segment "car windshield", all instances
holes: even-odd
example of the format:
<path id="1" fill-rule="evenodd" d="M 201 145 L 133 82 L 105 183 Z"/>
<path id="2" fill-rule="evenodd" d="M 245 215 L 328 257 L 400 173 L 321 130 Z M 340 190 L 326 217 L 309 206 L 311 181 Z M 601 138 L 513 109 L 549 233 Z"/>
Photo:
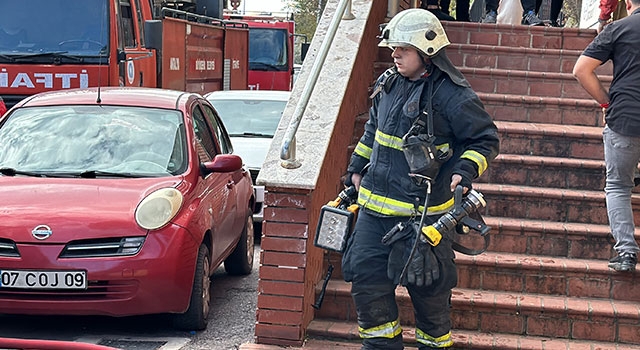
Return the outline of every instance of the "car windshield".
<path id="1" fill-rule="evenodd" d="M 273 137 L 277 128 L 283 112 L 288 101 L 249 100 L 223 99 L 210 99 L 210 101 L 219 113 L 230 136 L 234 137 L 243 136 Z"/>
<path id="2" fill-rule="evenodd" d="M 185 171 L 187 166 L 186 144 L 182 114 L 178 111 L 150 108 L 119 106 L 73 106 L 32 107 L 19 109 L 10 115 L 0 129 L 0 169 L 5 169 L 4 175 L 22 172 L 30 174 L 41 174 L 45 176 L 81 176 L 86 177 L 109 176 L 131 176 L 135 177 L 148 176 L 154 177 L 175 175 Z"/>
<path id="3" fill-rule="evenodd" d="M 108 51 L 108 0 L 5 0 L 0 2 L 0 54 L 5 56 L 1 61 L 31 54 L 39 54 L 39 59 L 46 59 L 45 55 L 50 54 L 60 58 L 61 52 L 67 55 L 86 56 L 94 56 L 105 55 Z"/>

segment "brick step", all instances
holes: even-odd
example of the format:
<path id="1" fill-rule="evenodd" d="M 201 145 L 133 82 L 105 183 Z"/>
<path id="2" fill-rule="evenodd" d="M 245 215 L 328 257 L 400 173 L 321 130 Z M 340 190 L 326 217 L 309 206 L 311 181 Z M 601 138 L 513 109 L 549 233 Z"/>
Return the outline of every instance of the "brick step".
<path id="1" fill-rule="evenodd" d="M 640 276 L 640 272 L 618 273 L 607 268 L 607 261 L 569 258 L 537 256 L 507 253 L 486 252 L 475 256 L 469 256 L 462 254 L 456 254 L 456 262 L 459 272 L 458 287 L 463 288 L 494 291 L 562 296 L 580 298 L 605 298 L 619 301 L 640 302 L 640 286 L 634 286 L 635 279 Z"/>
<path id="2" fill-rule="evenodd" d="M 576 61 L 581 54 L 583 50 L 567 49 L 533 48 L 470 44 L 452 42 L 446 49 L 446 54 L 454 65 L 458 68 L 473 68 L 500 69 L 512 71 L 559 73 L 571 74 Z M 379 48 L 375 66 L 378 73 L 393 65 L 393 60 L 391 56 L 391 51 L 387 48 Z M 613 68 L 610 60 L 596 69 L 596 73 L 600 76 L 612 76 Z"/>
<path id="3" fill-rule="evenodd" d="M 443 21 L 442 23 L 450 42 L 462 44 L 479 44 L 496 46 L 559 49 L 584 50 L 596 36 L 596 31 L 591 29 L 562 28 L 498 24 L 487 24 L 472 22 L 455 22 Z"/>
<path id="4" fill-rule="evenodd" d="M 573 298 L 546 295 L 474 290 L 462 288 L 454 288 L 452 295 L 452 322 L 454 330 L 463 330 L 486 333 L 520 335 L 545 336 L 562 339 L 571 340 L 636 344 L 640 343 L 640 306 L 634 302 L 592 298 Z M 330 280 L 326 291 L 325 302 L 315 315 L 315 319 L 331 319 L 352 322 L 357 331 L 355 307 L 350 292 L 350 284 L 342 281 Z M 410 298 L 405 288 L 399 286 L 396 290 L 396 300 L 398 304 L 400 321 L 404 326 L 413 327 L 415 323 Z"/>
<path id="5" fill-rule="evenodd" d="M 485 223 L 491 227 L 491 237 L 488 252 L 522 254 L 533 256 L 566 258 L 573 259 L 594 259 L 604 262 L 616 255 L 612 248 L 614 243 L 608 224 L 570 223 L 565 223 L 542 220 L 533 220 L 513 218 L 484 216 Z M 477 235 L 462 236 L 459 242 L 472 247 L 471 239 L 477 244 L 478 239 Z M 640 243 L 640 229 L 636 227 L 635 238 Z"/>
<path id="6" fill-rule="evenodd" d="M 460 69 L 476 92 L 512 95 L 568 98 L 575 99 L 593 99 L 570 73 L 539 72 L 533 71 L 515 71 L 502 69 L 472 68 L 464 67 Z M 612 76 L 604 76 L 600 78 L 607 90 L 612 80 Z"/>
<path id="7" fill-rule="evenodd" d="M 499 69 L 479 67 L 458 67 L 477 93 L 492 93 L 508 95 L 550 97 L 556 97 L 574 99 L 584 99 L 591 100 L 592 98 L 577 81 L 571 73 L 545 72 L 522 70 Z M 376 77 L 392 66 L 392 61 L 382 61 L 375 64 Z M 605 87 L 609 87 L 612 80 L 612 75 L 600 75 L 599 77 Z"/>
<path id="8" fill-rule="evenodd" d="M 453 43 L 446 48 L 447 55 L 455 66 L 459 68 L 465 67 L 502 69 L 515 71 L 572 73 L 576 60 L 581 54 L 583 50 L 531 48 Z M 609 61 L 596 69 L 596 73 L 600 76 L 611 76 L 613 71 L 613 64 Z"/>
<path id="9" fill-rule="evenodd" d="M 595 160 L 538 156 L 534 155 L 499 154 L 485 173 L 477 181 L 483 182 L 524 186 L 545 187 L 590 190 L 603 190 L 605 181 L 605 165 L 603 160 Z"/>
<path id="10" fill-rule="evenodd" d="M 640 276 L 640 272 L 618 273 L 607 268 L 607 260 L 582 259 L 544 256 L 536 256 L 532 254 L 519 254 L 488 251 L 480 255 L 472 256 L 456 253 L 456 263 L 458 267 L 458 287 L 471 289 L 520 293 L 535 293 L 549 295 L 585 298 L 608 298 L 621 301 L 640 302 L 640 287 L 635 282 Z M 339 281 L 343 280 L 339 261 L 333 263 L 335 268 L 332 275 L 333 279 Z M 495 233 L 491 239 L 501 239 Z M 606 245 L 611 251 L 612 245 L 609 241 Z"/>
<path id="11" fill-rule="evenodd" d="M 487 206 L 482 213 L 489 216 L 501 217 L 522 218 L 536 220 L 545 220 L 554 222 L 604 224 L 608 224 L 604 191 L 593 191 L 536 187 L 509 185 L 481 183 L 477 183 L 473 186 L 484 195 L 487 202 Z M 634 218 L 636 222 L 640 222 L 640 195 L 632 194 L 632 206 L 634 210 Z"/>
<path id="12" fill-rule="evenodd" d="M 455 345 L 447 349 L 454 350 L 470 349 L 477 350 L 531 350 L 552 349 L 575 350 L 597 349 L 640 350 L 640 346 L 625 344 L 618 344 L 606 342 L 580 341 L 557 338 L 534 336 L 516 335 L 496 333 L 490 334 L 458 329 L 454 329 L 451 334 Z M 294 349 L 322 350 L 327 349 L 344 349 L 353 350 L 360 349 L 361 343 L 358 333 L 357 323 L 326 319 L 315 319 L 309 325 L 307 333 L 310 337 L 304 347 Z M 415 349 L 416 343 L 413 327 L 405 327 L 403 329 L 403 338 L 405 345 L 405 349 Z M 241 350 L 271 350 L 282 349 L 279 347 L 262 347 L 252 344 L 245 344 L 240 347 Z"/>
<path id="13" fill-rule="evenodd" d="M 604 160 L 602 133 L 602 127 L 569 125 L 500 121 L 496 121 L 500 137 L 500 144 L 501 152 L 513 154 L 546 156 L 550 157 L 573 158 L 599 160 Z"/>
<path id="14" fill-rule="evenodd" d="M 512 254 L 543 258 L 559 258 L 588 260 L 589 264 L 606 268 L 606 262 L 616 254 L 612 249 L 614 242 L 608 225 L 600 225 L 580 223 L 567 223 L 484 216 L 485 223 L 491 227 L 490 235 L 490 243 L 485 254 Z M 483 247 L 484 239 L 475 234 L 470 234 L 463 236 L 456 236 L 457 241 L 467 247 L 474 249 L 479 249 Z M 343 279 L 341 268 L 342 255 L 333 253 L 326 256 L 333 268 L 332 278 Z M 640 244 L 640 228 L 636 228 L 635 237 Z M 455 253 L 460 257 L 466 257 L 462 254 Z"/>
<path id="15" fill-rule="evenodd" d="M 485 93 L 478 92 L 477 94 L 485 106 L 486 111 L 492 116 L 495 121 L 505 121 L 539 123 L 578 126 L 603 126 L 602 115 L 602 111 L 597 102 L 592 99 L 571 99 L 552 97 L 543 97 L 512 95 Z"/>

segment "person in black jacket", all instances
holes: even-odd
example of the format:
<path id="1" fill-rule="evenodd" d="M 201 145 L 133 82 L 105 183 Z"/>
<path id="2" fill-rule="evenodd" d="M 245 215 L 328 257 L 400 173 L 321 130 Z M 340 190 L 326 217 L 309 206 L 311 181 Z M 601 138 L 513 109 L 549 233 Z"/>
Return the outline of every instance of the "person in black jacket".
<path id="1" fill-rule="evenodd" d="M 450 311 L 451 289 L 457 285 L 457 274 L 449 232 L 435 245 L 425 244 L 413 222 L 426 210 L 426 225 L 431 224 L 454 206 L 453 190 L 460 184 L 466 192 L 471 189 L 473 180 L 482 174 L 498 153 L 499 143 L 496 126 L 468 82 L 446 56 L 444 48 L 450 44 L 439 20 L 430 12 L 423 9 L 408 9 L 397 14 L 383 30 L 379 46 L 391 48 L 395 65 L 378 78 L 373 91 L 370 115 L 363 134 L 351 157 L 347 179 L 357 187 L 360 209 L 353 234 L 349 238 L 342 262 L 344 280 L 352 283 L 351 293 L 355 303 L 363 349 L 403 349 L 402 332 L 399 322 L 395 291 L 398 284 L 405 285 L 412 299 L 416 322 L 416 339 L 421 350 L 452 347 Z M 410 130 L 429 118 L 426 114 L 431 115 L 432 137 L 428 137 L 428 127 L 422 128 L 418 139 L 430 141 L 421 146 L 429 147 L 435 154 L 434 162 L 423 173 L 413 173 L 405 151 Z M 408 254 L 415 242 L 419 256 L 426 257 L 414 266 Z M 395 232 L 402 238 L 391 244 L 381 242 L 385 234 Z"/>
<path id="2" fill-rule="evenodd" d="M 637 167 L 640 160 L 640 60 L 640 0 L 626 0 L 626 7 L 630 15 L 607 25 L 584 51 L 575 63 L 573 74 L 586 91 L 599 103 L 603 111 L 606 124 L 603 131 L 604 154 L 606 169 L 606 182 L 605 187 L 606 203 L 611 233 L 616 242 L 614 246 L 617 255 L 610 260 L 608 266 L 616 271 L 635 271 L 637 262 L 637 255 L 640 249 L 634 235 L 635 231 L 634 215 L 631 199 Z M 610 59 L 613 63 L 613 79 L 607 92 L 595 72 L 597 68 Z"/>

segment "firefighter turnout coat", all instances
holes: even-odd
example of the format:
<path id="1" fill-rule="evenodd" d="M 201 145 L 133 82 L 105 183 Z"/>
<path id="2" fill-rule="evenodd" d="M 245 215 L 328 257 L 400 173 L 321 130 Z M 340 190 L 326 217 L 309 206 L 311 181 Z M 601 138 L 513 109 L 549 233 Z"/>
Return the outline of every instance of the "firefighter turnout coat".
<path id="1" fill-rule="evenodd" d="M 497 156 L 499 149 L 499 140 L 496 127 L 477 95 L 469 86 L 456 85 L 448 75 L 432 63 L 429 76 L 412 81 L 391 69 L 377 79 L 372 104 L 364 132 L 351 157 L 347 172 L 363 174 L 359 192 L 358 204 L 369 213 L 381 216 L 412 216 L 422 212 L 427 188 L 418 184 L 409 177 L 409 167 L 402 150 L 402 139 L 414 122 L 427 107 L 427 101 L 431 97 L 435 143 L 439 154 L 446 156 L 433 183 L 428 205 L 428 215 L 440 215 L 453 207 L 454 201 L 450 186 L 452 174 L 460 174 L 463 178 L 462 184 L 469 184 L 486 170 L 489 162 Z M 432 83 L 432 96 L 428 96 L 428 82 Z"/>

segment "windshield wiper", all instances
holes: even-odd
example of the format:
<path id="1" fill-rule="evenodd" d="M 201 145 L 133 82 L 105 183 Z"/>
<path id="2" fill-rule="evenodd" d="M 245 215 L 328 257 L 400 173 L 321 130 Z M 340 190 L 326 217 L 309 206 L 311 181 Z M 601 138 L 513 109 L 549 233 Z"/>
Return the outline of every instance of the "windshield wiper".
<path id="1" fill-rule="evenodd" d="M 250 62 L 250 69 L 262 70 L 271 71 L 282 71 L 287 69 L 285 68 L 284 70 L 282 66 L 268 63 L 260 62 Z"/>
<path id="2" fill-rule="evenodd" d="M 97 170 L 87 170 L 82 172 L 77 175 L 82 178 L 86 178 L 109 177 L 132 178 L 150 177 L 148 175 L 128 173 L 112 172 Z"/>
<path id="3" fill-rule="evenodd" d="M 0 168 L 0 174 L 7 176 L 23 175 L 27 176 L 38 177 L 45 177 L 45 175 L 41 173 L 36 172 L 24 171 L 18 170 L 14 168 L 5 167 L 1 167 L 3 168 Z"/>
<path id="4" fill-rule="evenodd" d="M 26 54 L 13 57 L 14 60 L 28 59 L 38 57 L 47 57 L 62 58 L 66 58 L 74 60 L 79 62 L 83 61 L 83 58 L 81 57 L 71 55 L 67 55 L 68 51 L 56 51 L 52 52 L 43 52 Z"/>
<path id="5" fill-rule="evenodd" d="M 268 137 L 272 138 L 274 136 L 271 134 L 258 133 L 250 132 L 245 132 L 243 133 L 239 133 L 231 134 L 228 136 L 233 137 Z"/>
<path id="6" fill-rule="evenodd" d="M 4 54 L 0 54 L 0 58 L 12 62 L 14 61 L 14 58 L 8 55 Z"/>

